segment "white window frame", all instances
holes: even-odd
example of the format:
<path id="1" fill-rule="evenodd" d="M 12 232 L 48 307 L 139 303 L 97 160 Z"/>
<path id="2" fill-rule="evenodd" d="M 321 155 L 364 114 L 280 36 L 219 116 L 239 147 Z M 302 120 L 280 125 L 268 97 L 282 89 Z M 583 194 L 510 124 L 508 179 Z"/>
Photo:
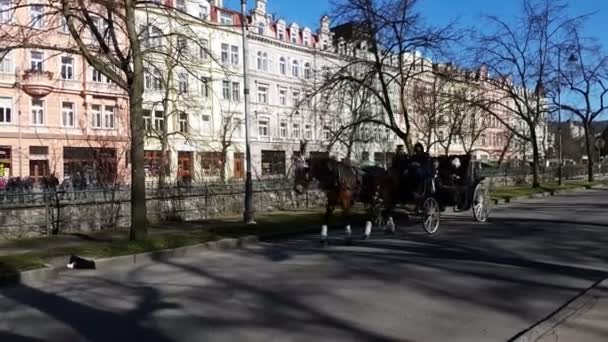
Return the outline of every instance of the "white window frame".
<path id="1" fill-rule="evenodd" d="M 8 125 L 12 124 L 13 120 L 13 99 L 10 97 L 0 97 L 0 111 L 2 112 L 2 116 L 0 118 L 0 125 Z M 9 120 L 7 120 L 7 115 L 9 118 Z"/>
<path id="2" fill-rule="evenodd" d="M 298 107 L 300 103 L 301 99 L 300 100 L 300 95 L 299 91 L 293 91 L 292 94 L 292 102 L 293 107 Z"/>
<path id="3" fill-rule="evenodd" d="M 291 133 L 292 139 L 296 139 L 294 140 L 300 139 L 301 135 L 301 125 L 298 123 L 293 123 Z"/>
<path id="4" fill-rule="evenodd" d="M 280 57 L 279 62 L 279 73 L 282 75 L 286 75 L 287 73 L 287 59 L 284 57 Z"/>
<path id="5" fill-rule="evenodd" d="M 208 19 L 209 13 L 209 8 L 203 4 L 199 4 L 198 7 L 198 14 L 199 18 L 204 20 Z"/>
<path id="6" fill-rule="evenodd" d="M 44 8 L 43 4 L 37 4 L 35 3 L 30 5 L 30 19 L 31 27 L 36 29 L 40 29 L 43 28 L 44 24 L 43 20 L 44 18 Z M 38 10 L 34 9 L 39 9 L 39 12 Z"/>
<path id="7" fill-rule="evenodd" d="M 202 77 L 200 81 L 200 95 L 206 98 L 208 98 L 210 94 L 209 83 L 209 78 L 203 77 Z"/>
<path id="8" fill-rule="evenodd" d="M 304 130 L 304 138 L 308 140 L 312 140 L 313 138 L 313 136 L 312 125 L 308 124 L 306 124 Z"/>
<path id="9" fill-rule="evenodd" d="M 310 63 L 308 61 L 304 66 L 304 78 L 307 79 L 307 80 L 312 78 L 312 68 Z"/>
<path id="10" fill-rule="evenodd" d="M 106 129 L 115 129 L 116 127 L 116 106 L 110 105 L 106 105 L 105 104 L 103 113 L 104 127 Z"/>
<path id="11" fill-rule="evenodd" d="M 13 6 L 11 0 L 0 0 L 0 23 L 9 23 L 14 22 L 14 8 L 13 10 L 13 14 L 8 11 L 11 10 Z"/>
<path id="12" fill-rule="evenodd" d="M 290 29 L 291 36 L 290 40 L 292 44 L 297 44 L 298 32 L 293 29 Z"/>
<path id="13" fill-rule="evenodd" d="M 285 28 L 281 27 L 280 26 L 277 30 L 277 39 L 284 41 L 285 39 Z"/>
<path id="14" fill-rule="evenodd" d="M 240 83 L 238 82 L 232 82 L 231 87 L 232 92 L 231 96 L 233 101 L 238 102 L 240 101 Z"/>
<path id="15" fill-rule="evenodd" d="M 184 112 L 180 112 L 179 115 L 178 120 L 179 128 L 179 132 L 183 134 L 188 134 L 189 132 L 189 117 L 188 113 Z"/>
<path id="16" fill-rule="evenodd" d="M 282 139 L 287 139 L 288 131 L 288 123 L 285 121 L 281 121 L 279 127 L 279 137 Z"/>
<path id="17" fill-rule="evenodd" d="M 45 56 L 43 51 L 35 50 L 31 50 L 30 53 L 30 70 L 43 71 L 44 69 L 44 60 Z M 34 58 L 34 54 L 36 54 L 42 56 L 38 59 L 39 58 Z"/>
<path id="18" fill-rule="evenodd" d="M 152 115 L 153 128 L 154 130 L 159 132 L 163 131 L 166 123 L 165 122 L 165 115 L 163 110 L 155 110 Z"/>
<path id="19" fill-rule="evenodd" d="M 207 60 L 209 57 L 208 48 L 209 50 L 209 40 L 207 39 L 202 39 L 200 43 L 199 52 L 199 58 L 203 60 Z"/>
<path id="20" fill-rule="evenodd" d="M 298 78 L 299 76 L 299 62 L 297 60 L 293 60 L 292 63 L 292 76 Z"/>
<path id="21" fill-rule="evenodd" d="M 202 116 L 201 114 L 201 134 L 205 136 L 212 136 L 212 132 L 211 115 L 207 114 L 203 114 Z"/>
<path id="22" fill-rule="evenodd" d="M 187 13 L 187 7 L 186 0 L 175 0 L 175 8 L 179 10 Z"/>
<path id="23" fill-rule="evenodd" d="M 240 51 L 239 47 L 235 45 L 232 45 L 230 48 L 230 58 L 231 64 L 235 65 L 239 65 L 239 61 Z"/>
<path id="24" fill-rule="evenodd" d="M 222 99 L 225 100 L 231 100 L 231 82 L 227 80 L 223 80 L 222 83 Z"/>
<path id="25" fill-rule="evenodd" d="M 45 100 L 41 99 L 32 98 L 30 103 L 31 111 L 30 109 L 31 117 L 31 125 L 34 126 L 43 126 L 45 125 L 46 117 L 46 109 L 45 111 L 46 104 Z M 41 106 L 34 105 L 34 102 L 38 102 L 41 103 Z"/>
<path id="26" fill-rule="evenodd" d="M 188 94 L 189 90 L 189 80 L 188 73 L 186 72 L 178 72 L 178 78 L 177 76 L 178 82 L 178 94 Z"/>
<path id="27" fill-rule="evenodd" d="M 75 127 L 76 117 L 76 106 L 74 102 L 68 101 L 62 101 L 61 104 L 61 123 L 62 127 L 69 128 L 73 128 Z M 68 107 L 67 109 L 66 105 L 70 105 L 69 109 Z"/>
<path id="28" fill-rule="evenodd" d="M 102 129 L 103 125 L 103 108 L 101 104 L 93 104 L 91 105 L 90 114 L 91 114 L 90 121 L 91 128 L 96 129 Z"/>
<path id="29" fill-rule="evenodd" d="M 287 90 L 285 89 L 279 89 L 279 104 L 283 106 L 286 106 L 287 104 Z"/>
<path id="30" fill-rule="evenodd" d="M 259 119 L 258 122 L 258 133 L 259 137 L 264 138 L 269 137 L 270 133 L 270 121 L 267 119 Z M 264 130 L 264 132 L 261 131 Z"/>
<path id="31" fill-rule="evenodd" d="M 225 43 L 222 43 L 221 46 L 221 62 L 224 64 L 228 64 L 230 61 L 230 45 Z"/>
<path id="32" fill-rule="evenodd" d="M 10 74 L 14 73 L 13 57 L 11 49 L 2 56 L 0 63 L 0 74 Z"/>
<path id="33" fill-rule="evenodd" d="M 75 71 L 74 58 L 71 56 L 61 56 L 61 68 L 60 73 L 62 80 L 74 80 L 75 78 L 74 69 Z M 69 60 L 69 64 L 65 62 Z"/>
<path id="34" fill-rule="evenodd" d="M 268 104 L 269 96 L 269 89 L 268 85 L 264 84 L 258 84 L 257 88 L 258 98 L 258 103 L 263 104 Z"/>
<path id="35" fill-rule="evenodd" d="M 232 14 L 228 12 L 221 11 L 219 17 L 219 23 L 222 25 L 228 25 L 232 26 L 234 23 Z"/>

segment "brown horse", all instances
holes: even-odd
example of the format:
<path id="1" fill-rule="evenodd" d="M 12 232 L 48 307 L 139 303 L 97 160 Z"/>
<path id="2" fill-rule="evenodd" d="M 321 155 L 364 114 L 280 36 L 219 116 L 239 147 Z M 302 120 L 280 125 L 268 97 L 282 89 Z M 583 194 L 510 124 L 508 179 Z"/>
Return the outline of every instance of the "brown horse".
<path id="1" fill-rule="evenodd" d="M 369 215 L 366 225 L 364 239 L 371 235 L 372 221 L 379 221 L 379 211 L 381 182 L 385 177 L 385 170 L 374 166 L 359 168 L 352 166 L 345 162 L 341 162 L 328 157 L 318 157 L 320 158 L 301 159 L 296 162 L 294 189 L 297 193 L 304 193 L 308 188 L 310 183 L 315 179 L 318 183 L 320 188 L 327 195 L 327 203 L 321 233 L 321 244 L 327 244 L 328 228 L 332 214 L 337 207 L 341 207 L 343 216 L 348 243 L 352 242 L 352 234 L 350 218 L 350 212 L 355 202 L 363 203 L 366 207 Z"/>

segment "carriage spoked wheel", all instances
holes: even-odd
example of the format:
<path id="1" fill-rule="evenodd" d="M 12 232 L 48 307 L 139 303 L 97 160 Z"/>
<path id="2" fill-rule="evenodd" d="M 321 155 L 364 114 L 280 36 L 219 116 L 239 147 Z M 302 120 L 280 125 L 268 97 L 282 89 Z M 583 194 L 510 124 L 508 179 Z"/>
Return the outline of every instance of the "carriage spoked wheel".
<path id="1" fill-rule="evenodd" d="M 476 187 L 474 191 L 472 208 L 474 219 L 481 223 L 487 222 L 490 214 L 491 208 L 491 198 L 489 188 L 485 181 L 481 181 Z"/>
<path id="2" fill-rule="evenodd" d="M 422 208 L 423 222 L 423 226 L 427 233 L 432 234 L 436 233 L 439 227 L 440 223 L 440 216 L 441 212 L 439 204 L 434 197 L 429 197 L 424 200 Z"/>

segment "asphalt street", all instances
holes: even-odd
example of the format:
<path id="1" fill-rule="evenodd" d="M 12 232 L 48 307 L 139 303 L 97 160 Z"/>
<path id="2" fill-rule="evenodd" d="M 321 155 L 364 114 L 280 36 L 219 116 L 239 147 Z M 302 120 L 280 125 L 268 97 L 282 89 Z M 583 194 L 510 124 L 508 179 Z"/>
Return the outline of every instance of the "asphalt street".
<path id="1" fill-rule="evenodd" d="M 444 215 L 438 235 L 426 236 L 418 222 L 403 223 L 397 220 L 399 231 L 395 237 L 376 232 L 370 241 L 356 241 L 354 246 L 344 245 L 339 232 L 331 232 L 331 245 L 324 249 L 319 247 L 317 236 L 305 236 L 269 242 L 242 250 L 226 252 L 207 252 L 194 257 L 101 271 L 75 271 L 41 285 L 0 289 L 0 341 L 147 341 L 498 341 L 507 341 L 556 310 L 597 281 L 608 278 L 608 190 L 589 190 L 551 198 L 537 199 L 495 208 L 489 223 L 475 224 L 470 213 Z M 362 234 L 363 227 L 353 227 L 356 234 Z"/>

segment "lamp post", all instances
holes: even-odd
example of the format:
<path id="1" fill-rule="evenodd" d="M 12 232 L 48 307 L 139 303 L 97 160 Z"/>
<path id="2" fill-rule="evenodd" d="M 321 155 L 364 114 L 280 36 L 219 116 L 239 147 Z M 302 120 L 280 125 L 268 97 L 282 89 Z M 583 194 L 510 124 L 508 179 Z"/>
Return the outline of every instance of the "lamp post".
<path id="1" fill-rule="evenodd" d="M 250 105 L 250 88 L 248 72 L 248 42 L 247 19 L 246 13 L 247 1 L 245 0 L 241 0 L 241 21 L 242 31 L 243 53 L 243 70 L 244 92 L 244 104 L 245 126 L 246 154 L 246 174 L 245 185 L 244 222 L 247 224 L 255 224 L 253 202 L 253 193 L 252 174 L 251 169 L 252 165 L 251 160 L 250 133 L 249 107 Z"/>
<path id="2" fill-rule="evenodd" d="M 562 130 L 561 107 L 561 58 L 562 46 L 559 46 L 558 49 L 558 156 L 559 160 L 558 167 L 558 185 L 562 186 L 563 180 L 563 139 Z M 571 54 L 568 60 L 569 64 L 576 62 L 577 58 L 575 54 Z"/>

